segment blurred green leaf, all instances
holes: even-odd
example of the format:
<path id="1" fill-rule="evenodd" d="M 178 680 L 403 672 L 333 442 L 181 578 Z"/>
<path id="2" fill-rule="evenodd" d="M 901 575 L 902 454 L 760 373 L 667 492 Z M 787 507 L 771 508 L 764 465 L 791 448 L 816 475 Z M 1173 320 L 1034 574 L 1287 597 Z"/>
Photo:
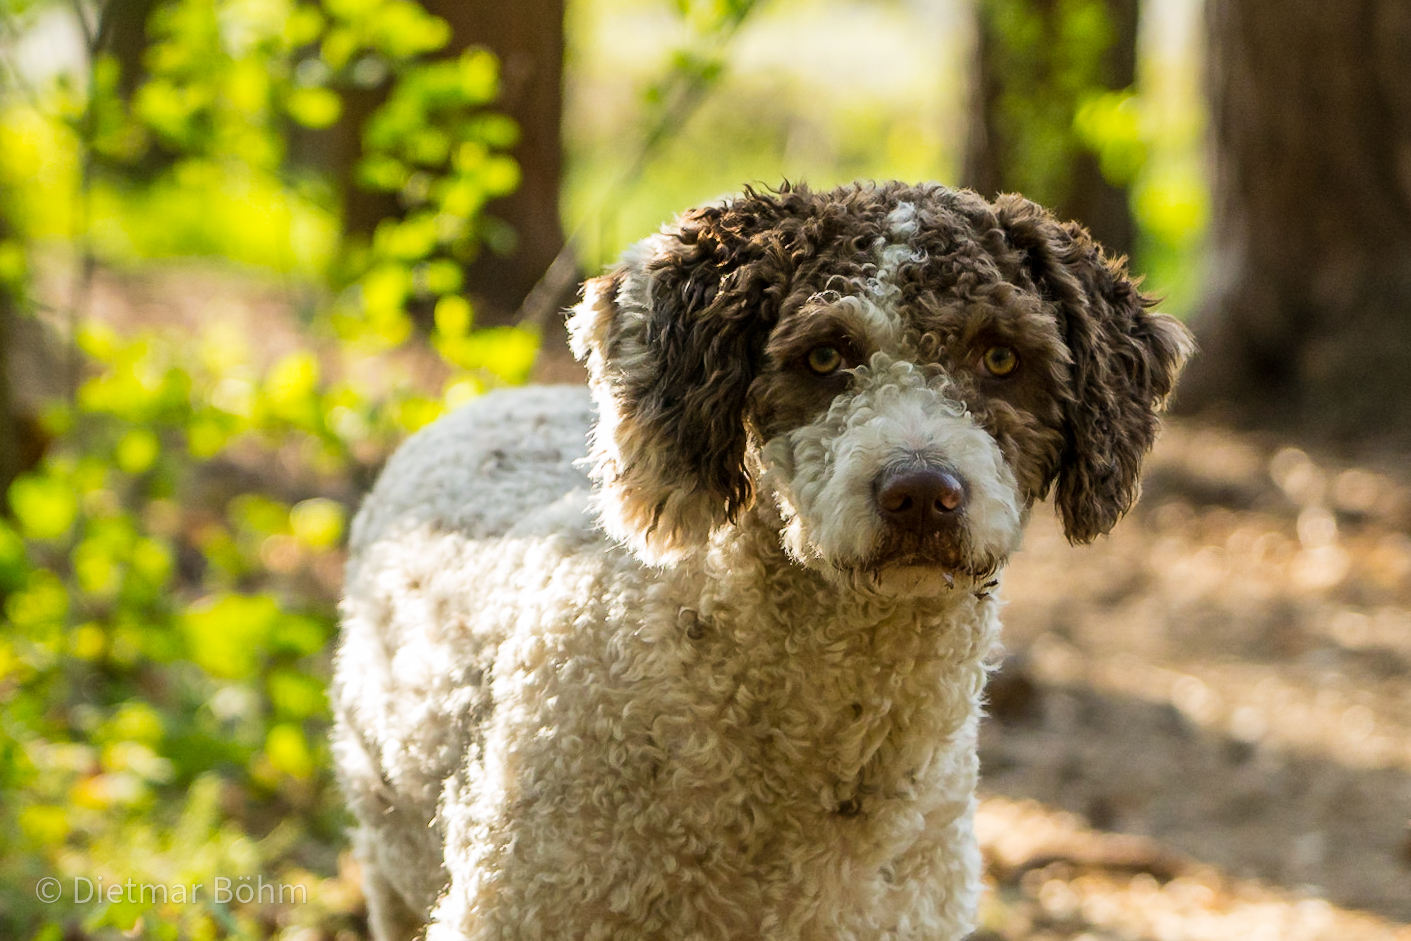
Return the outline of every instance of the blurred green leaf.
<path id="1" fill-rule="evenodd" d="M 445 413 L 443 404 L 427 397 L 419 396 L 410 396 L 399 402 L 397 408 L 397 424 L 409 432 L 425 427 Z"/>
<path id="2" fill-rule="evenodd" d="M 1091 95 L 1079 105 L 1074 121 L 1074 129 L 1080 141 L 1098 156 L 1101 171 L 1105 179 L 1114 186 L 1127 186 L 1135 180 L 1145 164 L 1147 150 L 1140 123 L 1140 100 L 1129 90 Z"/>
<path id="3" fill-rule="evenodd" d="M 318 678 L 290 669 L 272 671 L 267 680 L 267 688 L 271 704 L 278 715 L 295 720 L 300 720 L 325 714 L 327 709 L 327 698 L 325 694 L 325 684 Z"/>
<path id="4" fill-rule="evenodd" d="M 22 810 L 19 815 L 19 825 L 29 839 L 35 843 L 54 845 L 62 843 L 69 830 L 69 814 L 63 807 L 32 805 Z"/>
<path id="5" fill-rule="evenodd" d="M 287 532 L 289 524 L 289 508 L 284 504 L 260 494 L 251 493 L 242 495 L 231 501 L 228 510 L 229 518 L 241 528 L 262 536 L 271 534 Z"/>
<path id="6" fill-rule="evenodd" d="M 283 30 L 283 43 L 290 48 L 295 48 L 309 44 L 317 38 L 325 25 L 325 18 L 317 7 L 307 4 L 295 4 L 284 19 Z"/>
<path id="7" fill-rule="evenodd" d="M 152 467 L 160 452 L 160 442 L 155 433 L 145 428 L 135 428 L 127 431 L 117 445 L 115 452 L 115 459 L 119 468 L 126 473 L 134 475 L 142 473 Z"/>
<path id="8" fill-rule="evenodd" d="M 22 285 L 27 271 L 27 254 L 22 243 L 14 239 L 0 239 L 0 288 L 12 291 Z"/>
<path id="9" fill-rule="evenodd" d="M 113 742 L 136 742 L 154 748 L 164 736 L 164 722 L 161 714 L 148 703 L 134 700 L 121 704 L 104 726 L 97 739 Z"/>
<path id="10" fill-rule="evenodd" d="M 419 290 L 424 293 L 443 298 L 461 290 L 463 283 L 463 270 L 461 265 L 449 259 L 440 258 L 428 261 L 417 267 L 415 279 Z"/>
<path id="11" fill-rule="evenodd" d="M 61 579 L 53 573 L 41 570 L 35 570 L 30 572 L 25 584 L 7 598 L 5 612 L 13 627 L 42 643 L 60 639 L 59 631 L 70 607 L 67 589 Z"/>
<path id="12" fill-rule="evenodd" d="M 312 498 L 296 504 L 291 510 L 289 516 L 290 525 L 295 538 L 314 549 L 328 549 L 336 545 L 342 537 L 346 519 L 346 512 L 341 504 L 325 498 Z"/>
<path id="13" fill-rule="evenodd" d="M 0 595 L 22 582 L 27 559 L 26 547 L 22 538 L 4 519 L 0 517 Z"/>
<path id="14" fill-rule="evenodd" d="M 266 742 L 266 754 L 270 762 L 277 771 L 298 779 L 308 778 L 314 771 L 314 760 L 303 731 L 297 726 L 289 723 L 283 723 L 270 728 Z"/>
<path id="15" fill-rule="evenodd" d="M 368 154 L 358 163 L 357 172 L 358 184 L 369 190 L 393 192 L 401 190 L 409 178 L 409 170 L 400 160 L 384 154 Z"/>
<path id="16" fill-rule="evenodd" d="M 239 679 L 251 676 L 262 661 L 264 650 L 281 616 L 279 604 L 269 595 L 252 595 L 228 594 L 206 599 L 186 611 L 180 620 L 189 657 L 208 673 L 218 678 Z"/>
<path id="17" fill-rule="evenodd" d="M 285 101 L 285 108 L 293 119 L 306 127 L 316 129 L 327 128 L 337 122 L 342 113 L 342 99 L 329 89 L 312 87 L 296 89 L 290 92 Z"/>
<path id="18" fill-rule="evenodd" d="M 363 278 L 361 286 L 364 304 L 367 310 L 374 312 L 400 310 L 411 288 L 411 277 L 406 268 L 400 265 L 384 264 L 372 270 Z"/>
<path id="19" fill-rule="evenodd" d="M 302 615 L 286 613 L 278 622 L 270 644 L 271 652 L 296 657 L 308 656 L 324 648 L 331 638 L 332 621 Z"/>
<path id="20" fill-rule="evenodd" d="M 71 556 L 77 583 L 82 591 L 90 595 L 112 595 L 118 590 L 122 573 L 114 546 L 107 541 L 91 538 L 83 541 L 74 549 Z"/>
<path id="21" fill-rule="evenodd" d="M 434 310 L 434 322 L 439 333 L 445 341 L 458 340 L 464 337 L 470 328 L 473 317 L 471 305 L 464 297 L 454 295 L 443 297 L 439 299 Z"/>
<path id="22" fill-rule="evenodd" d="M 406 262 L 423 258 L 432 253 L 438 241 L 437 219 L 433 213 L 420 212 L 411 214 L 401 220 L 383 220 L 378 226 L 374 241 L 375 249 L 386 258 Z M 397 279 L 397 290 L 404 292 L 410 289 L 409 278 L 404 274 L 398 274 Z M 392 304 L 390 300 L 370 299 L 369 304 Z M 381 285 L 374 283 L 373 290 L 379 289 Z"/>
<path id="23" fill-rule="evenodd" d="M 77 495 L 69 483 L 56 477 L 30 474 L 16 479 L 9 489 L 8 496 L 11 508 L 23 534 L 31 539 L 54 539 L 65 535 L 72 527 L 77 517 L 78 507 Z"/>
<path id="24" fill-rule="evenodd" d="M 438 349 L 446 359 L 462 369 L 473 370 L 486 370 L 508 382 L 524 382 L 533 365 L 539 346 L 538 333 L 526 329 L 510 327 L 498 327 L 473 332 L 465 336 L 443 336 L 438 339 Z"/>

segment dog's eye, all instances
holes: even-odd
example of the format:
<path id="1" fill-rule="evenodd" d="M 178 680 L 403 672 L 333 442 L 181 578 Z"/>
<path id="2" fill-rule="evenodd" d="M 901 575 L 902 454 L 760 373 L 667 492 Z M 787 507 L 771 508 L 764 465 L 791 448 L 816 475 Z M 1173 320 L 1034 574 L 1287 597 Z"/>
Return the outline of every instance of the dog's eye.
<path id="1" fill-rule="evenodd" d="M 807 364 L 809 369 L 816 374 L 821 376 L 835 373 L 843 366 L 844 360 L 843 354 L 837 347 L 825 345 L 816 347 L 810 351 L 807 357 Z"/>
<path id="2" fill-rule="evenodd" d="M 981 359 L 981 365 L 984 372 L 993 377 L 1005 377 L 1011 374 L 1017 369 L 1019 362 L 1017 354 L 1009 347 L 997 346 L 986 350 Z"/>

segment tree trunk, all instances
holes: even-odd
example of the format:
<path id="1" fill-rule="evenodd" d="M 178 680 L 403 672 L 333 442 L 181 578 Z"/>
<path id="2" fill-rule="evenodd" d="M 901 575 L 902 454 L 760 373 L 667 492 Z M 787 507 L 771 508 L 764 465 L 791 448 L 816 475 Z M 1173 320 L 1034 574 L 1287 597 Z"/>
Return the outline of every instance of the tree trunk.
<path id="1" fill-rule="evenodd" d="M 509 246 L 496 253 L 487 246 L 467 270 L 467 292 L 475 303 L 478 323 L 507 323 L 564 246 L 564 237 L 559 216 L 563 56 L 564 52 L 564 0 L 521 0 L 513 5 L 490 0 L 422 0 L 425 9 L 449 23 L 453 35 L 446 51 L 455 53 L 470 46 L 483 46 L 494 52 L 501 64 L 501 91 L 494 108 L 516 120 L 521 136 L 512 153 L 521 168 L 521 183 L 513 194 L 488 204 L 486 214 L 507 223 L 514 235 Z M 357 155 L 362 123 L 380 101 L 386 90 L 351 96 L 332 148 L 348 169 L 340 175 L 349 180 Z M 395 196 L 359 192 L 348 186 L 344 228 L 353 235 L 371 235 L 380 220 L 397 213 Z"/>
<path id="2" fill-rule="evenodd" d="M 1105 20 L 1097 47 L 1081 47 L 1089 59 L 1072 55 L 1079 45 L 1072 40 L 1079 5 L 1058 0 L 980 0 L 977 6 L 977 45 L 973 68 L 973 86 L 964 178 L 966 185 L 989 197 L 1014 190 L 1048 206 L 1063 218 L 1081 221 L 1111 254 L 1128 255 L 1133 249 L 1135 229 L 1125 187 L 1104 179 L 1096 155 L 1077 138 L 1073 124 L 1083 98 L 1091 93 L 1129 88 L 1136 83 L 1138 0 L 1104 0 L 1101 5 Z"/>
<path id="3" fill-rule="evenodd" d="M 160 0 L 108 0 L 104 5 L 100 25 L 99 49 L 115 57 L 120 69 L 119 90 L 123 100 L 130 102 L 132 97 L 147 75 L 144 61 L 149 45 L 148 21 Z"/>
<path id="4" fill-rule="evenodd" d="M 1225 416 L 1250 422 L 1282 419 L 1334 439 L 1379 436 L 1390 428 L 1411 434 L 1411 75 L 1405 52 L 1411 48 L 1411 5 L 1402 0 L 1297 0 L 1209 0 L 1207 16 L 1210 54 L 1207 77 L 1215 161 L 1212 287 L 1194 323 L 1203 351 L 1192 364 L 1179 397 L 1185 409 L 1218 406 Z"/>
<path id="5" fill-rule="evenodd" d="M 520 0 L 512 4 L 492 0 L 470 3 L 459 0 L 425 0 L 427 9 L 452 24 L 455 44 L 481 44 L 491 49 L 501 62 L 501 92 L 496 106 L 518 123 L 521 137 L 513 152 L 523 174 L 517 191 L 488 205 L 487 213 L 508 222 L 516 234 L 512 249 L 502 256 L 486 251 L 467 271 L 470 295 L 480 302 L 477 316 L 483 321 L 507 322 L 550 266 L 565 242 L 558 210 L 562 160 L 563 65 L 565 0 Z"/>

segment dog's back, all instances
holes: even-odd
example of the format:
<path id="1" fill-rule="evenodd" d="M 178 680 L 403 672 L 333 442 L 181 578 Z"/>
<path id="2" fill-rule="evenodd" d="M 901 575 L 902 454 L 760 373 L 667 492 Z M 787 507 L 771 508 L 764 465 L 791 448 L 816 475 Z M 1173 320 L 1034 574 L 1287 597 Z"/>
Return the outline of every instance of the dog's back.
<path id="1" fill-rule="evenodd" d="M 492 392 L 471 402 L 410 437 L 394 454 L 354 522 L 349 554 L 357 560 L 376 543 L 420 525 L 459 533 L 469 540 L 512 534 L 558 532 L 570 521 L 558 500 L 574 491 L 586 496 L 589 482 L 582 464 L 595 409 L 586 389 L 573 386 L 543 386 Z M 583 518 L 583 531 L 594 529 L 593 519 Z"/>
<path id="2" fill-rule="evenodd" d="M 546 576 L 531 557 L 549 546 L 568 556 L 575 545 L 601 546 L 602 539 L 587 508 L 588 481 L 578 462 L 585 454 L 593 407 L 585 388 L 562 386 L 500 391 L 483 396 L 414 435 L 395 453 L 353 523 L 343 611 L 344 628 L 333 700 L 339 719 L 334 744 L 343 785 L 356 816 L 367 822 L 358 836 L 362 854 L 376 881 L 383 938 L 406 937 L 422 923 L 446 881 L 443 859 L 445 835 L 439 808 L 447 782 L 458 779 L 494 705 L 488 682 L 502 637 L 525 612 L 513 604 L 495 618 L 496 595 L 516 598 Z"/>

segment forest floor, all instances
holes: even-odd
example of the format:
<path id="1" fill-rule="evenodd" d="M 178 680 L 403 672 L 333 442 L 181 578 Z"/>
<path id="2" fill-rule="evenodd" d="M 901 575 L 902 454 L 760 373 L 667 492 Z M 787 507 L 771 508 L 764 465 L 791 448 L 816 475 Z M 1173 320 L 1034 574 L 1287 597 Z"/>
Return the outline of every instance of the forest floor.
<path id="1" fill-rule="evenodd" d="M 1068 546 L 1049 506 L 1036 507 L 1025 545 L 1004 576 L 1006 656 L 991 685 L 991 715 L 981 731 L 982 795 L 978 824 L 991 885 L 976 939 L 1017 941 L 1411 941 L 1411 461 L 1393 452 L 1354 461 L 1276 437 L 1177 419 L 1169 423 L 1148 464 L 1144 497 L 1113 534 L 1084 549 Z M 281 347 L 291 342 L 289 306 L 271 295 L 231 296 L 227 280 L 189 279 L 159 286 L 100 280 L 93 294 L 98 315 L 124 327 L 166 324 L 184 330 L 210 326 L 213 299 L 233 329 Z M 535 372 L 541 381 L 581 381 L 559 340 L 549 346 Z M 348 855 L 323 887 L 357 902 L 356 869 Z"/>
<path id="2" fill-rule="evenodd" d="M 1053 516 L 1041 507 L 1006 577 L 1005 660 L 992 686 L 992 719 L 983 727 L 981 835 L 996 888 L 986 912 L 987 938 L 1037 939 L 1411 939 L 1411 534 L 1411 494 L 1405 468 L 1384 457 L 1355 466 L 1269 437 L 1176 420 L 1169 423 L 1148 465 L 1143 500 L 1110 536 L 1087 548 L 1068 547 Z"/>

